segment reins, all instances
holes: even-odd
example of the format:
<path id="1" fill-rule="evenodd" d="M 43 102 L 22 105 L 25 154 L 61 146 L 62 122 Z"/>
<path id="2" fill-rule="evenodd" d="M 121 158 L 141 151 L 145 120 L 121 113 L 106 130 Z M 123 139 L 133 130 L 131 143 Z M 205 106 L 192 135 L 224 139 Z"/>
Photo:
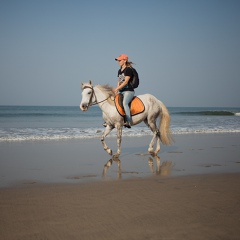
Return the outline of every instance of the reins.
<path id="1" fill-rule="evenodd" d="M 97 102 L 98 101 L 92 102 L 93 94 L 94 94 L 96 100 L 97 100 L 95 92 L 93 88 L 94 87 L 86 86 L 82 89 L 89 88 L 92 90 L 92 91 L 88 104 L 89 107 L 95 105 L 96 105 L 103 102 L 107 100 L 110 96 L 109 96 L 105 99 L 101 101 Z"/>

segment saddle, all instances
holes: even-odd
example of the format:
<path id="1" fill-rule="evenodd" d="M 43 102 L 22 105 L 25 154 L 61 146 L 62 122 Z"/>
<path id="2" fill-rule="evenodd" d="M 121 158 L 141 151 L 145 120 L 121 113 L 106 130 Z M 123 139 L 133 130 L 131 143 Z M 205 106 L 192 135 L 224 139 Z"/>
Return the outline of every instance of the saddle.
<path id="1" fill-rule="evenodd" d="M 129 104 L 131 116 L 133 116 L 142 113 L 145 109 L 145 107 L 142 101 L 136 95 Z M 123 117 L 125 116 L 125 112 L 123 106 L 123 95 L 121 94 L 117 94 L 114 100 L 116 108 L 119 114 Z"/>

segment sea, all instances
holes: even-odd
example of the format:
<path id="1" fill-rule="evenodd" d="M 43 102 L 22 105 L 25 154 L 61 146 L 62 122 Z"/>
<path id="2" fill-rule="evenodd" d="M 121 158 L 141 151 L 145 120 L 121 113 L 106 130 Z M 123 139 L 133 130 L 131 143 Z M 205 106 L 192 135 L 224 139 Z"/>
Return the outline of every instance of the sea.
<path id="1" fill-rule="evenodd" d="M 82 112 L 78 106 L 0 106 L 0 142 L 12 142 L 35 141 L 56 141 L 80 139 L 100 138 L 104 130 L 101 109 L 97 106 L 93 106 L 86 112 Z M 240 133 L 240 108 L 214 107 L 168 107 L 171 117 L 171 130 L 174 135 L 185 134 L 205 134 Z M 143 122 L 134 126 L 130 129 L 123 129 L 123 136 L 134 137 L 139 137 L 153 134 Z M 116 135 L 116 130 L 113 130 L 108 137 L 112 137 Z"/>

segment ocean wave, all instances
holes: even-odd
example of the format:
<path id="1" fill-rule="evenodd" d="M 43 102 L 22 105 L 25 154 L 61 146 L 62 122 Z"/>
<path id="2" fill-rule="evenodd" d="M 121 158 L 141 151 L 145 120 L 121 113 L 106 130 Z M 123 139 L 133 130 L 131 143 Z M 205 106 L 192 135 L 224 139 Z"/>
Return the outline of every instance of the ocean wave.
<path id="1" fill-rule="evenodd" d="M 172 114 L 188 115 L 192 115 L 209 116 L 240 116 L 240 113 L 239 112 L 225 111 L 223 110 L 219 111 L 215 110 L 211 111 L 213 110 L 210 110 L 206 111 L 199 111 L 193 112 L 195 111 L 183 112 L 177 112 Z"/>
<path id="2" fill-rule="evenodd" d="M 63 117 L 68 115 L 65 113 L 31 113 L 25 112 L 27 113 L 0 113 L 0 117 L 10 118 L 21 117 L 53 117 L 51 116 L 58 117 Z"/>
<path id="3" fill-rule="evenodd" d="M 96 138 L 100 138 L 103 133 L 103 129 L 97 128 L 79 129 L 75 128 L 55 129 L 47 129 L 43 128 L 39 129 L 31 129 L 19 129 L 18 130 L 14 129 L 6 131 L 0 130 L 0 142 L 12 142 L 35 141 L 52 141 L 69 140 L 92 139 Z M 225 133 L 240 133 L 240 129 L 235 129 L 231 128 L 227 129 L 215 127 L 216 128 L 200 128 L 196 129 L 190 128 L 176 128 L 172 129 L 173 135 L 196 134 L 202 134 Z M 130 129 L 123 129 L 123 137 L 136 137 L 151 136 L 152 132 L 147 128 L 142 128 L 134 127 Z M 116 129 L 109 134 L 108 138 L 116 137 Z"/>

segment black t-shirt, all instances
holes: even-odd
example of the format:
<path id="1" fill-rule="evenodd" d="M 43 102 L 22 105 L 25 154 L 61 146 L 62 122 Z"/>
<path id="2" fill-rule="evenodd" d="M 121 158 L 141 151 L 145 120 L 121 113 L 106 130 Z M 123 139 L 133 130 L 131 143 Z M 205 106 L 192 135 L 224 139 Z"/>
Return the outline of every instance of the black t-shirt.
<path id="1" fill-rule="evenodd" d="M 127 91 L 134 91 L 134 90 L 131 85 L 132 84 L 130 84 L 133 78 L 133 72 L 131 68 L 130 67 L 126 67 L 122 72 L 120 67 L 120 70 L 119 68 L 118 75 L 119 80 L 120 78 L 120 83 L 124 82 L 125 78 L 125 76 L 130 76 L 129 82 L 128 83 L 125 87 L 120 90 L 120 92 Z"/>

